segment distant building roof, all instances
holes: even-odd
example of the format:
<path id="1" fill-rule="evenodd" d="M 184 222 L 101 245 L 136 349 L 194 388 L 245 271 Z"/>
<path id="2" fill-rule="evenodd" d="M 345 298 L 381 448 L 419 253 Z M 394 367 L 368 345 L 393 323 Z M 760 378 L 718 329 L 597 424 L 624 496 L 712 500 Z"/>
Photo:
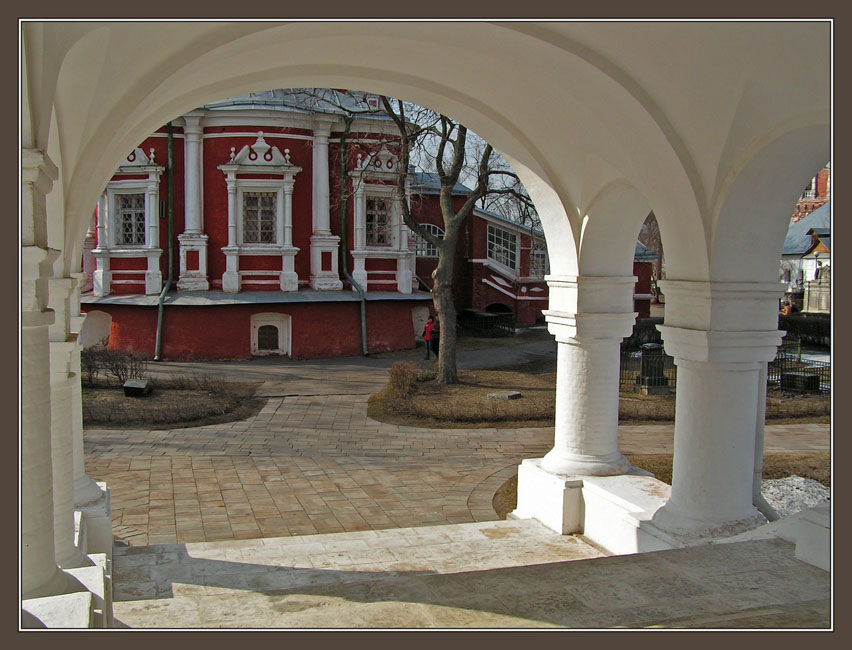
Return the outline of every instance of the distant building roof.
<path id="1" fill-rule="evenodd" d="M 658 254 L 637 241 L 635 249 L 634 259 L 638 261 L 651 261 L 659 258 Z"/>
<path id="2" fill-rule="evenodd" d="M 804 255 L 810 250 L 813 244 L 812 238 L 809 234 L 810 229 L 830 232 L 831 222 L 830 202 L 818 208 L 802 219 L 790 225 L 788 229 L 783 248 L 783 255 Z"/>
<path id="3" fill-rule="evenodd" d="M 441 186 L 440 179 L 436 173 L 422 172 L 415 172 L 411 181 L 411 188 L 413 192 L 420 194 L 439 194 Z M 462 196 L 467 196 L 471 194 L 472 190 L 464 185 L 457 182 L 453 189 L 453 195 Z"/>
<path id="4" fill-rule="evenodd" d="M 352 111 L 364 111 L 367 107 L 361 99 L 363 95 L 353 95 L 349 93 L 327 88 L 317 89 L 277 89 L 251 93 L 211 102 L 201 107 L 210 110 L 240 110 L 249 109 L 276 110 L 309 114 L 318 113 L 344 115 Z M 381 120 L 390 120 L 391 118 L 382 112 L 359 114 L 361 118 Z"/>

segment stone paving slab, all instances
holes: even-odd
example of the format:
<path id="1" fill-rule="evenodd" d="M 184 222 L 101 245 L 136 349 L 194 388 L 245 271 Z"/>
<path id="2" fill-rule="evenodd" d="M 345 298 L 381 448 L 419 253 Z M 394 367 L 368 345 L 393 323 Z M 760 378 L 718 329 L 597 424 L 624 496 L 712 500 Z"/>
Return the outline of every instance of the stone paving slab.
<path id="1" fill-rule="evenodd" d="M 479 521 L 497 519 L 490 500 L 503 482 L 512 476 L 523 458 L 541 457 L 552 447 L 553 427 L 506 429 L 430 429 L 381 423 L 366 417 L 366 395 L 316 395 L 271 398 L 258 415 L 239 422 L 161 431 L 119 430 L 89 430 L 85 432 L 86 471 L 94 480 L 107 481 L 112 493 L 114 535 L 121 541 L 134 545 L 325 533 Z M 765 437 L 767 451 L 830 450 L 830 426 L 826 424 L 767 425 Z M 673 424 L 620 426 L 620 448 L 626 453 L 672 453 Z M 318 413 L 335 413 L 334 417 L 319 417 Z"/>
<path id="2" fill-rule="evenodd" d="M 557 627 L 580 628 L 704 627 L 825 628 L 830 626 L 830 574 L 795 559 L 793 546 L 781 540 L 724 544 L 610 558 L 578 536 L 559 536 L 533 520 L 492 522 L 229 542 L 190 543 L 118 548 L 114 555 L 115 616 L 120 625 L 136 628 L 506 628 Z"/>

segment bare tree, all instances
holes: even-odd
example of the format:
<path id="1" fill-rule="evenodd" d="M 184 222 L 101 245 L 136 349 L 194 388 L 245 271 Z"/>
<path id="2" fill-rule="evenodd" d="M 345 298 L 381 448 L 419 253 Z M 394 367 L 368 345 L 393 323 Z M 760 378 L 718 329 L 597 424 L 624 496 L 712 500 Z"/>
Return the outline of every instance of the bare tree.
<path id="1" fill-rule="evenodd" d="M 449 384 L 458 382 L 456 354 L 457 328 L 457 316 L 452 289 L 454 275 L 455 253 L 462 226 L 478 201 L 488 196 L 510 196 L 522 202 L 527 193 L 518 191 L 511 182 L 494 182 L 494 179 L 518 179 L 508 166 L 502 169 L 494 165 L 495 155 L 492 146 L 480 139 L 473 146 L 481 145 L 472 158 L 468 142 L 469 133 L 466 127 L 439 113 L 430 128 L 412 127 L 412 122 L 406 114 L 408 104 L 382 95 L 381 100 L 386 112 L 396 123 L 400 136 L 400 169 L 407 171 L 412 151 L 417 149 L 419 135 L 421 143 L 432 135 L 435 149 L 434 167 L 440 182 L 439 202 L 444 223 L 444 234 L 442 238 L 431 233 L 414 220 L 405 198 L 405 181 L 404 172 L 398 176 L 397 197 L 402 207 L 403 220 L 412 231 L 438 250 L 438 263 L 433 275 L 433 303 L 440 320 L 440 341 L 438 359 L 437 382 Z M 453 205 L 453 191 L 465 169 L 475 181 L 474 188 L 457 211 Z"/>
<path id="2" fill-rule="evenodd" d="M 457 315 L 452 289 L 455 267 L 455 254 L 462 226 L 479 200 L 483 209 L 491 210 L 524 224 L 538 225 L 538 218 L 531 200 L 516 174 L 488 143 L 448 117 L 425 108 L 385 96 L 379 96 L 379 102 L 371 102 L 372 94 L 350 91 L 344 95 L 329 89 L 297 89 L 301 107 L 308 105 L 319 110 L 333 110 L 343 115 L 344 127 L 339 138 L 339 205 L 342 228 L 345 228 L 346 203 L 355 191 L 354 184 L 363 181 L 353 177 L 353 187 L 349 190 L 346 172 L 350 165 L 350 131 L 354 119 L 359 116 L 388 116 L 396 124 L 398 136 L 385 136 L 367 146 L 359 141 L 358 149 L 368 149 L 368 156 L 376 154 L 384 147 L 394 150 L 399 156 L 396 194 L 405 226 L 438 250 L 438 263 L 433 275 L 433 303 L 440 320 L 440 340 L 436 381 L 449 384 L 458 382 L 456 355 Z M 422 227 L 412 216 L 405 191 L 411 164 L 422 169 L 434 168 L 440 182 L 439 202 L 444 224 L 444 234 L 442 238 Z M 458 211 L 453 208 L 453 191 L 461 180 L 475 186 Z M 346 268 L 345 256 L 341 268 Z"/>

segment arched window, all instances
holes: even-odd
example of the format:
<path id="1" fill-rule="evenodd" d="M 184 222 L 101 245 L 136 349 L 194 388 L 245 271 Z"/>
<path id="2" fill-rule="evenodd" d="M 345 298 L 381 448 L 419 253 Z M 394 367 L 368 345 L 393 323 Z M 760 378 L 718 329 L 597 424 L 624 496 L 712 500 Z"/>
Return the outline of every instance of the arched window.
<path id="1" fill-rule="evenodd" d="M 279 335 L 278 328 L 273 325 L 262 325 L 258 330 L 257 336 L 258 346 L 258 350 L 278 350 L 279 346 L 278 339 Z"/>
<path id="2" fill-rule="evenodd" d="M 415 233 L 413 233 L 413 239 L 415 243 L 415 252 L 417 257 L 438 257 L 438 252 L 437 248 Z M 433 224 L 420 224 L 423 229 L 439 238 L 443 239 L 444 235 L 444 230 L 438 226 Z"/>
<path id="3" fill-rule="evenodd" d="M 546 247 L 543 242 L 536 242 L 533 246 L 530 255 L 530 277 L 541 279 L 549 272 L 549 262 Z"/>

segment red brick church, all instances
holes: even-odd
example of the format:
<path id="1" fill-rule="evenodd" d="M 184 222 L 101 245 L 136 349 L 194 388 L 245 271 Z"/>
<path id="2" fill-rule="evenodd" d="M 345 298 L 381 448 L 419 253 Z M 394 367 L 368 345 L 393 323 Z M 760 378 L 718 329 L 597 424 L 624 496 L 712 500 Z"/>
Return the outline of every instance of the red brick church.
<path id="1" fill-rule="evenodd" d="M 212 103 L 174 120 L 171 126 L 159 129 L 128 155 L 107 184 L 95 210 L 84 248 L 83 267 L 89 282 L 81 307 L 90 314 L 81 336 L 85 346 L 109 336 L 109 346 L 155 356 L 160 296 L 168 280 L 168 160 L 171 141 L 173 279 L 162 301 L 161 359 L 239 359 L 268 353 L 303 358 L 361 355 L 361 286 L 363 294 L 368 353 L 414 347 L 431 307 L 431 273 L 437 261 L 436 250 L 405 227 L 394 192 L 399 159 L 383 143 L 396 135 L 393 121 L 373 115 L 355 118 L 350 134 L 345 183 L 341 184 L 338 139 L 344 123 L 340 112 L 304 108 L 289 91 L 271 91 Z M 536 324 L 547 305 L 548 260 L 542 231 L 477 208 L 466 222 L 456 253 L 456 308 L 511 313 L 519 326 Z M 414 218 L 438 235 L 443 234 L 436 175 L 410 172 L 407 177 L 408 199 Z M 648 315 L 650 266 L 637 255 L 636 304 L 640 317 Z M 463 202 L 470 190 L 458 184 L 453 201 Z M 341 223 L 341 200 L 346 202 L 345 223 Z"/>

